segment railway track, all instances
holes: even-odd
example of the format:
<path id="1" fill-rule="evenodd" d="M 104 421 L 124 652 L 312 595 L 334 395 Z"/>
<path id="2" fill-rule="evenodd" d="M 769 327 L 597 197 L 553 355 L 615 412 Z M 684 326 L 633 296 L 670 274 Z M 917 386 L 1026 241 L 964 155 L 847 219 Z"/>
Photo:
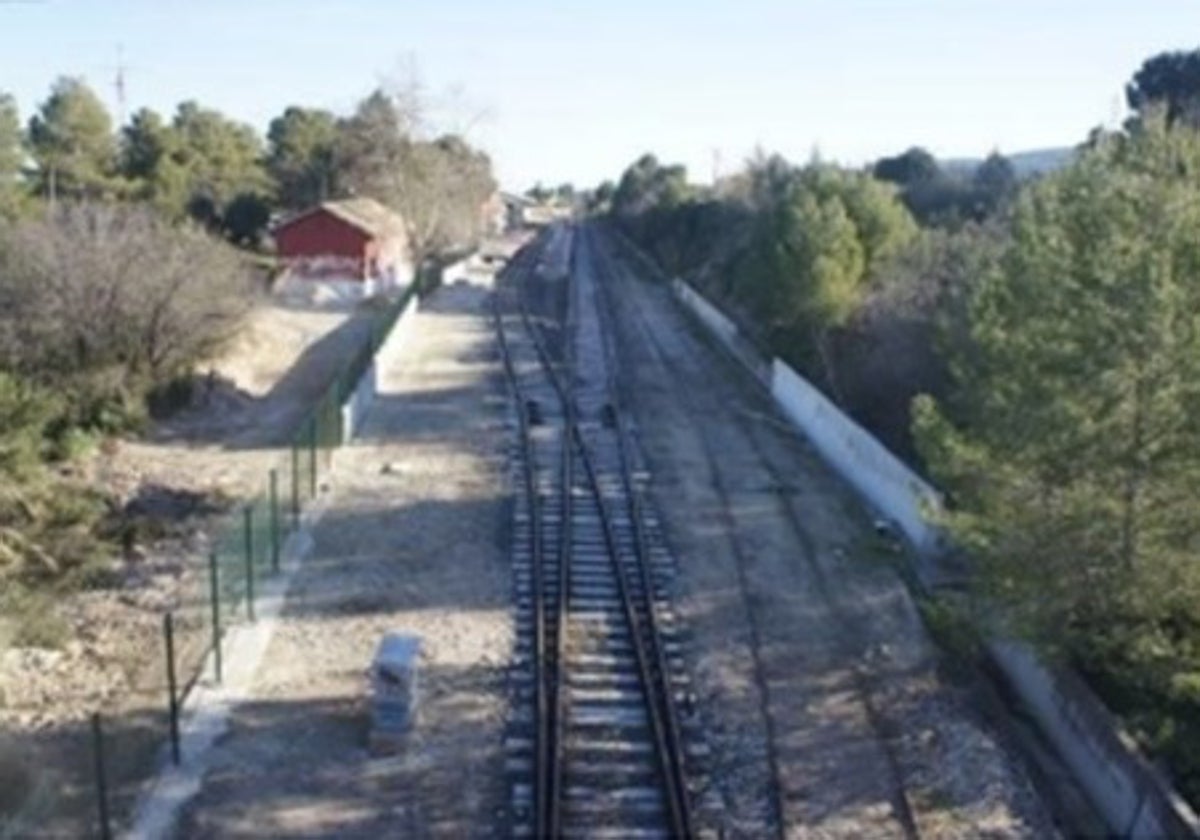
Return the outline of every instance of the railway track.
<path id="1" fill-rule="evenodd" d="M 523 701 L 510 742 L 510 765 L 514 778 L 514 832 L 517 836 L 641 837 L 692 836 L 696 831 L 690 786 L 702 748 L 686 735 L 680 707 L 689 698 L 677 631 L 666 595 L 674 565 L 659 536 L 657 518 L 642 499 L 644 475 L 615 401 L 613 355 L 590 274 L 572 271 L 561 365 L 552 357 L 544 330 L 527 306 L 525 292 L 547 246 L 545 238 L 514 259 L 497 294 L 496 326 L 506 371 L 516 396 L 520 448 L 514 461 L 522 491 L 517 500 L 513 541 L 518 633 L 517 689 Z"/>

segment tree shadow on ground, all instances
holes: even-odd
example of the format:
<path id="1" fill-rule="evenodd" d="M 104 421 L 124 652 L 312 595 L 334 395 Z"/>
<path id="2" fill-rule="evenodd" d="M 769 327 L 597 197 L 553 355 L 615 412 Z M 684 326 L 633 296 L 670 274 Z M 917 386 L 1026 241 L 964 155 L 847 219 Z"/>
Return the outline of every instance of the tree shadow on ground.
<path id="1" fill-rule="evenodd" d="M 89 717 L 35 728 L 6 721 L 0 729 L 0 836 L 15 838 L 83 838 L 100 836 L 99 790 L 93 732 Z M 167 696 L 165 692 L 122 698 L 123 711 L 116 712 L 112 703 L 99 704 L 108 809 L 115 827 L 122 825 L 133 806 L 143 781 L 153 773 L 168 736 Z"/>
<path id="2" fill-rule="evenodd" d="M 506 800 L 506 780 L 503 770 L 502 723 L 480 713 L 474 699 L 480 691 L 493 691 L 504 678 L 504 669 L 492 666 L 421 667 L 417 718 L 392 755 L 374 756 L 367 750 L 372 710 L 365 674 L 344 694 L 311 699 L 254 701 L 239 705 L 200 794 L 187 807 L 177 835 L 181 837 L 351 837 L 492 836 L 503 833 L 508 816 L 494 807 Z M 356 679 L 369 664 L 365 661 L 346 665 Z"/>
<path id="3" fill-rule="evenodd" d="M 313 535 L 314 543 L 294 584 L 283 617 L 301 620 L 327 620 L 439 608 L 467 612 L 475 610 L 504 611 L 510 607 L 507 546 L 511 543 L 511 502 L 506 496 L 486 496 L 469 500 L 424 500 L 397 507 L 382 492 L 365 500 L 358 511 L 328 511 Z M 462 573 L 464 564 L 477 573 L 490 570 L 502 584 L 497 587 L 481 587 L 478 581 Z M 498 557 L 495 566 L 482 565 L 479 557 L 490 553 Z"/>
<path id="4" fill-rule="evenodd" d="M 214 393 L 210 396 L 204 392 L 210 386 L 202 377 L 196 386 L 200 391 L 197 406 L 159 424 L 148 438 L 154 443 L 222 444 L 225 449 L 237 450 L 286 445 L 291 442 L 300 426 L 330 385 L 353 357 L 370 340 L 372 313 L 361 310 L 306 348 L 282 377 L 263 396 L 255 396 L 243 390 L 234 388 L 227 383 L 214 385 Z M 217 395 L 215 389 L 223 389 L 224 393 Z"/>

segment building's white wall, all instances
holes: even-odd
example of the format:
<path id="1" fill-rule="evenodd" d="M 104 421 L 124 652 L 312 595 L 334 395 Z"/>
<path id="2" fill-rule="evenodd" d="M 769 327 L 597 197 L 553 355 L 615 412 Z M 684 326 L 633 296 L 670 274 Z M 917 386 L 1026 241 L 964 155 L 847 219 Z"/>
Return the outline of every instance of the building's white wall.
<path id="1" fill-rule="evenodd" d="M 377 259 L 378 275 L 375 279 L 379 290 L 381 291 L 405 287 L 410 283 L 414 275 L 414 268 L 406 238 L 396 237 L 381 245 Z"/>
<path id="2" fill-rule="evenodd" d="M 333 307 L 349 307 L 374 294 L 379 289 L 376 280 L 365 280 L 348 277 L 324 277 L 319 279 L 290 273 L 283 276 L 275 286 L 275 295 L 290 303 L 308 306 Z"/>

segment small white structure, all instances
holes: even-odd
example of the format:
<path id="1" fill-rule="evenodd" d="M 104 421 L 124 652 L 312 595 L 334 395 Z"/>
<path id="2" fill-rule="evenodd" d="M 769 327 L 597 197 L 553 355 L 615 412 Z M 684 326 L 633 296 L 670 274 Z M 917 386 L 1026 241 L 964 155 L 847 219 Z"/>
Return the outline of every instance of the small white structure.
<path id="1" fill-rule="evenodd" d="M 417 660 L 420 652 L 420 638 L 399 632 L 389 632 L 384 635 L 378 647 L 370 669 L 371 706 L 372 722 L 369 738 L 369 748 L 373 755 L 393 755 L 402 745 L 403 739 L 415 717 L 418 694 Z"/>

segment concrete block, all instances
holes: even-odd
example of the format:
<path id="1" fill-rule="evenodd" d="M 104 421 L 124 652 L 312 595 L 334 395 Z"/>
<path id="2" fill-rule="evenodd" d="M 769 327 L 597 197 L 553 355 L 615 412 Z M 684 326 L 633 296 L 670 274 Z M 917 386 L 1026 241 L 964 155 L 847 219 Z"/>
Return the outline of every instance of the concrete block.
<path id="1" fill-rule="evenodd" d="M 369 737 L 369 750 L 376 755 L 392 754 L 401 748 L 404 737 L 416 716 L 418 697 L 418 676 L 417 665 L 420 649 L 420 638 L 399 632 L 388 632 L 381 640 L 372 662 L 369 674 L 371 694 L 371 729 Z"/>

